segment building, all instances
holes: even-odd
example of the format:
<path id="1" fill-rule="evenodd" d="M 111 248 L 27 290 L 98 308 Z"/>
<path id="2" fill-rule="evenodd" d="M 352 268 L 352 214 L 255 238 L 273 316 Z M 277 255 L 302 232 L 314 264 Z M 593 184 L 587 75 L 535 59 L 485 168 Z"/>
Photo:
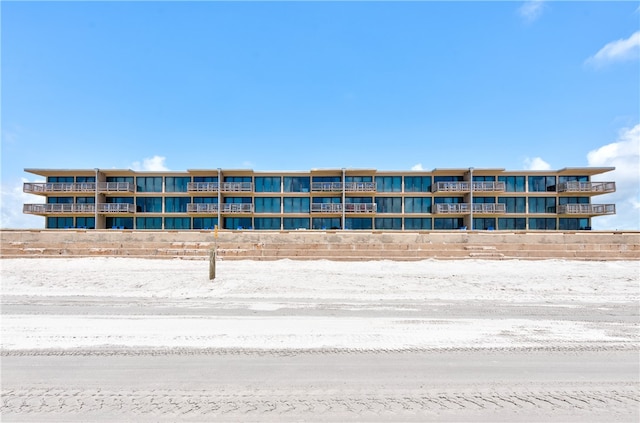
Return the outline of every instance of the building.
<path id="1" fill-rule="evenodd" d="M 24 204 L 24 213 L 45 216 L 47 229 L 81 228 L 96 229 L 168 230 L 210 230 L 216 227 L 231 230 L 327 230 L 331 229 L 413 231 L 472 229 L 481 230 L 590 230 L 592 217 L 615 213 L 615 204 L 592 204 L 593 196 L 615 192 L 615 182 L 593 182 L 591 177 L 615 169 L 586 167 L 543 171 L 506 171 L 502 169 L 435 169 L 431 171 L 382 171 L 371 169 L 320 169 L 280 172 L 224 169 L 150 172 L 108 169 L 24 169 L 29 173 L 46 178 L 46 182 L 29 182 L 24 184 L 24 192 L 44 196 L 44 204 Z"/>

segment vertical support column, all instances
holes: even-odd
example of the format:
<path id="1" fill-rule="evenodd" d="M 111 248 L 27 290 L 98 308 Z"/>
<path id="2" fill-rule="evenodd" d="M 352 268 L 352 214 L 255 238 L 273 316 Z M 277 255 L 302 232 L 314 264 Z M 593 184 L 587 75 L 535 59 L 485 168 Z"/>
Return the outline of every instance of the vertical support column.
<path id="1" fill-rule="evenodd" d="M 341 226 L 343 231 L 345 229 L 346 217 L 345 205 L 346 197 L 346 186 L 345 188 L 346 180 L 346 169 L 342 167 L 342 222 Z"/>
<path id="2" fill-rule="evenodd" d="M 98 210 L 99 194 L 98 187 L 99 169 L 95 168 L 95 182 L 94 203 L 94 230 L 98 228 Z"/>
<path id="3" fill-rule="evenodd" d="M 470 219 L 469 230 L 473 230 L 473 178 L 473 167 L 469 167 L 470 179 Z"/>
<path id="4" fill-rule="evenodd" d="M 218 224 L 218 228 L 223 228 L 223 226 L 221 220 L 222 197 L 221 191 L 222 183 L 221 177 L 222 173 L 220 168 L 217 169 L 218 173 L 218 189 L 217 193 L 218 199 L 218 207 L 217 216 Z"/>

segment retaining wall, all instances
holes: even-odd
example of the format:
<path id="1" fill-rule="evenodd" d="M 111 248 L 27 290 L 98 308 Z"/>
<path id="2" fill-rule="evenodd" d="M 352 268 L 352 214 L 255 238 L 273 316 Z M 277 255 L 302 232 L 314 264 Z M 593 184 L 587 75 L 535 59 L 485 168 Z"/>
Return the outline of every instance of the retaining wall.
<path id="1" fill-rule="evenodd" d="M 444 232 L 377 232 L 343 231 L 301 231 L 279 232 L 255 231 L 220 231 L 216 240 L 213 231 L 166 231 L 162 232 L 119 230 L 0 230 L 0 258 L 25 257 L 80 257 L 103 256 L 155 258 L 207 259 L 211 248 L 216 246 L 218 258 L 226 260 L 239 259 L 266 260 L 285 259 L 380 260 L 460 259 L 465 258 L 510 259 L 640 260 L 640 232 L 607 232 L 603 231 L 551 232 L 458 231 Z"/>

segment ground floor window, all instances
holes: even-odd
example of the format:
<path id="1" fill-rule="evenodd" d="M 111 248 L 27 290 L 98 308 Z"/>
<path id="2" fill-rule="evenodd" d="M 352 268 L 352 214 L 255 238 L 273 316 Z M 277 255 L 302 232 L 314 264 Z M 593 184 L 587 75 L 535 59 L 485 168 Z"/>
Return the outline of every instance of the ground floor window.
<path id="1" fill-rule="evenodd" d="M 67 229 L 73 227 L 73 217 L 47 217 L 47 228 L 52 229 Z"/>
<path id="2" fill-rule="evenodd" d="M 258 230 L 280 230 L 281 224 L 281 218 L 255 218 L 254 220 L 255 228 Z"/>
<path id="3" fill-rule="evenodd" d="M 191 229 L 191 218 L 166 217 L 164 222 L 165 226 L 165 229 Z"/>
<path id="4" fill-rule="evenodd" d="M 496 225 L 496 221 L 495 218 L 474 218 L 473 221 L 473 229 L 476 230 L 494 230 Z"/>
<path id="5" fill-rule="evenodd" d="M 526 218 L 498 218 L 498 229 L 503 230 L 526 230 Z"/>
<path id="6" fill-rule="evenodd" d="M 346 218 L 345 225 L 346 229 L 355 230 L 372 230 L 372 218 Z"/>
<path id="7" fill-rule="evenodd" d="M 463 218 L 434 218 L 434 229 L 439 230 L 446 230 L 459 229 L 463 227 L 464 223 Z"/>
<path id="8" fill-rule="evenodd" d="M 341 229 L 341 218 L 312 218 L 312 225 L 313 229 L 319 229 L 323 230 L 330 229 Z"/>
<path id="9" fill-rule="evenodd" d="M 529 230 L 556 230 L 556 219 L 552 218 L 529 218 Z"/>
<path id="10" fill-rule="evenodd" d="M 235 229 L 239 230 L 248 229 L 253 229 L 252 223 L 252 219 L 245 217 L 228 217 L 224 219 L 224 228 L 229 229 Z"/>
<path id="11" fill-rule="evenodd" d="M 402 230 L 402 218 L 375 218 L 375 229 L 392 230 Z"/>
<path id="12" fill-rule="evenodd" d="M 283 218 L 283 228 L 286 230 L 309 229 L 310 229 L 310 218 Z"/>
<path id="13" fill-rule="evenodd" d="M 95 229 L 95 218 L 93 217 L 77 217 L 76 220 L 76 227 L 78 228 L 91 229 Z"/>
<path id="14" fill-rule="evenodd" d="M 162 229 L 162 217 L 136 217 L 136 229 L 142 230 L 149 229 L 157 230 L 158 229 Z"/>
<path id="15" fill-rule="evenodd" d="M 590 223 L 588 218 L 559 218 L 559 230 L 590 230 L 591 228 Z"/>
<path id="16" fill-rule="evenodd" d="M 432 230 L 432 218 L 405 218 L 405 230 Z"/>
<path id="17" fill-rule="evenodd" d="M 203 218 L 204 217 L 193 218 L 193 229 L 215 229 L 215 227 L 218 223 L 218 219 L 209 217 Z"/>
<path id="18" fill-rule="evenodd" d="M 119 229 L 133 229 L 133 217 L 106 217 L 106 228 Z"/>

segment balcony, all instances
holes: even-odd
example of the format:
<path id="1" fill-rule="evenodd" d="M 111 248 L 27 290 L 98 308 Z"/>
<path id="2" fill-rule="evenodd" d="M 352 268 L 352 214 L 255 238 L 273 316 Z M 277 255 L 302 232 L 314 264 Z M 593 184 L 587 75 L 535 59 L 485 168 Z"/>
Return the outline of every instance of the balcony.
<path id="1" fill-rule="evenodd" d="M 136 207 L 134 204 L 124 203 L 98 203 L 98 213 L 105 214 L 130 213 L 136 213 Z"/>
<path id="2" fill-rule="evenodd" d="M 253 184 L 250 182 L 223 182 L 221 188 L 221 192 L 253 192 Z"/>
<path id="3" fill-rule="evenodd" d="M 604 215 L 611 215 L 616 213 L 615 204 L 565 204 L 558 206 L 558 214 L 569 215 L 587 215 L 591 216 Z"/>
<path id="4" fill-rule="evenodd" d="M 611 193 L 616 191 L 616 187 L 615 182 L 580 182 L 573 181 L 569 182 L 563 182 L 558 185 L 558 192 L 563 193 L 591 194 L 596 194 Z"/>
<path id="5" fill-rule="evenodd" d="M 23 204 L 23 213 L 28 214 L 44 215 L 57 214 L 91 214 L 95 213 L 95 204 L 75 203 L 57 203 L 53 204 Z"/>
<path id="6" fill-rule="evenodd" d="M 501 203 L 475 203 L 472 205 L 468 203 L 456 203 L 452 204 L 436 204 L 434 209 L 436 214 L 470 214 L 472 209 L 474 214 L 504 214 L 506 211 L 506 205 Z"/>
<path id="7" fill-rule="evenodd" d="M 219 205 L 215 203 L 188 203 L 187 206 L 187 213 L 192 213 L 217 214 L 219 209 Z"/>
<path id="8" fill-rule="evenodd" d="M 24 183 L 23 188 L 23 192 L 27 193 L 36 194 L 63 193 L 86 193 L 88 192 L 95 193 L 96 186 L 95 182 L 88 182 L 84 183 Z"/>
<path id="9" fill-rule="evenodd" d="M 350 213 L 375 213 L 377 209 L 377 203 L 348 203 L 344 205 L 345 212 Z"/>
<path id="10" fill-rule="evenodd" d="M 343 185 L 345 185 L 345 192 L 376 192 L 376 186 L 374 182 L 347 182 Z"/>
<path id="11" fill-rule="evenodd" d="M 338 203 L 311 203 L 311 213 L 342 213 L 342 204 Z"/>
<path id="12" fill-rule="evenodd" d="M 221 209 L 222 213 L 251 213 L 253 210 L 253 204 L 249 203 L 230 203 L 226 204 L 222 204 Z"/>
<path id="13" fill-rule="evenodd" d="M 453 182 L 438 182 L 432 185 L 432 192 L 462 192 L 464 193 L 471 192 L 471 186 L 474 192 L 505 192 L 505 183 L 501 181 L 491 181 L 473 182 L 473 184 L 467 181 L 455 181 Z"/>
<path id="14" fill-rule="evenodd" d="M 126 192 L 133 193 L 135 188 L 135 184 L 128 182 L 98 182 L 98 191 L 101 193 L 121 193 Z"/>
<path id="15" fill-rule="evenodd" d="M 219 188 L 219 182 L 190 182 L 187 186 L 187 192 L 218 192 Z"/>
<path id="16" fill-rule="evenodd" d="M 342 192 L 343 188 L 343 182 L 311 182 L 311 192 Z"/>

